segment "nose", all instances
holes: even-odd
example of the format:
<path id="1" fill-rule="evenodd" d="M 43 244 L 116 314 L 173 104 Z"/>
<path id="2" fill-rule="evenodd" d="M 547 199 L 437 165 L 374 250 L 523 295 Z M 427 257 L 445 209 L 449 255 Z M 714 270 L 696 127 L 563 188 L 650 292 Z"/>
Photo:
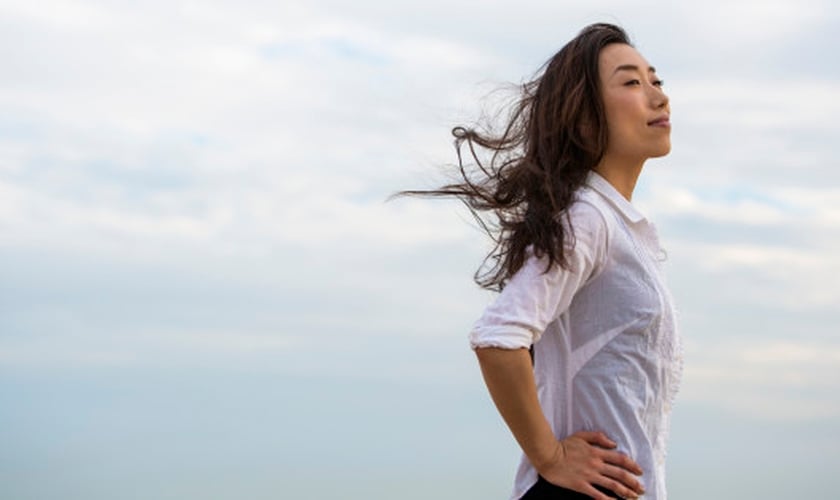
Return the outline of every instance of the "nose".
<path id="1" fill-rule="evenodd" d="M 651 85 L 649 93 L 651 104 L 654 108 L 658 109 L 666 107 L 669 103 L 669 98 L 662 89 L 663 88 Z"/>

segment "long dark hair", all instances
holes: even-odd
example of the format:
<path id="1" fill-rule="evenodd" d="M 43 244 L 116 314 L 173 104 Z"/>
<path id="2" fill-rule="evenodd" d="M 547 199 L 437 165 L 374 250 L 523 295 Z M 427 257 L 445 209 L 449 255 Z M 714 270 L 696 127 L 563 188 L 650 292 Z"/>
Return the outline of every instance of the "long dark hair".
<path id="1" fill-rule="evenodd" d="M 484 288 L 500 290 L 525 261 L 527 249 L 530 245 L 537 256 L 547 256 L 547 265 L 568 266 L 565 247 L 574 237 L 568 224 L 568 209 L 574 200 L 574 194 L 584 183 L 588 174 L 601 160 L 607 145 L 608 132 L 600 90 L 599 55 L 604 46 L 615 43 L 632 45 L 623 28 L 610 24 L 598 23 L 586 27 L 540 68 L 534 79 L 522 85 L 521 96 L 512 107 L 508 120 L 500 133 L 493 133 L 492 128 L 482 129 L 459 126 L 452 129 L 458 157 L 459 180 L 434 190 L 411 190 L 398 193 L 405 195 L 452 196 L 463 201 L 481 226 L 496 243 L 475 274 L 475 281 Z M 475 165 L 469 167 L 464 163 L 461 151 L 465 142 Z M 490 158 L 483 162 L 480 157 L 488 153 Z"/>

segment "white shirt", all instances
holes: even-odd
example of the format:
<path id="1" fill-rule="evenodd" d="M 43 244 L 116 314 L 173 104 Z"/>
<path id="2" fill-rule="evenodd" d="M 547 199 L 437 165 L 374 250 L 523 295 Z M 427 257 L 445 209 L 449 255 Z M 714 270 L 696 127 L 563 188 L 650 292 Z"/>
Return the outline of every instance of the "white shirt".
<path id="1" fill-rule="evenodd" d="M 655 227 L 601 176 L 592 171 L 569 211 L 574 238 L 567 246 L 568 271 L 555 264 L 545 273 L 547 260 L 530 254 L 522 268 L 513 276 L 493 304 L 487 308 L 470 333 L 471 347 L 527 348 L 534 344 L 534 370 L 540 405 L 558 440 L 580 431 L 601 431 L 618 444 L 617 450 L 634 459 L 645 472 L 641 479 L 647 500 L 666 499 L 664 463 L 670 412 L 682 373 L 682 350 L 675 323 L 673 302 L 663 280 L 662 265 L 666 255 L 660 247 Z M 519 499 L 537 480 L 537 472 L 523 454 L 516 476 L 512 499 Z"/>

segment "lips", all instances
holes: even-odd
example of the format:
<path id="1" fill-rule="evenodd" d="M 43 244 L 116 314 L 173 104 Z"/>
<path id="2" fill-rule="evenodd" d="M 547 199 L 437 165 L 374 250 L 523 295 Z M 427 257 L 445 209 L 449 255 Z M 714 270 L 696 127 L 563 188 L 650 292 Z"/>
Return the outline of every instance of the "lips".
<path id="1" fill-rule="evenodd" d="M 661 127 L 669 127 L 670 123 L 669 116 L 665 115 L 648 122 L 648 126 Z"/>

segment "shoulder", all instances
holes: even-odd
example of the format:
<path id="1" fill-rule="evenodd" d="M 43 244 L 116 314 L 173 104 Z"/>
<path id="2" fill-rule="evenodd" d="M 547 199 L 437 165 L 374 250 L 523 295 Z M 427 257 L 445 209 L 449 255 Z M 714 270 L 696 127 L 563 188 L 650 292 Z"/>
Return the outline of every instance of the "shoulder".
<path id="1" fill-rule="evenodd" d="M 588 188 L 584 187 L 579 190 L 574 201 L 567 211 L 567 217 L 565 221 L 571 231 L 575 245 L 583 244 L 591 251 L 605 250 L 609 243 L 611 230 L 611 209 L 598 194 Z"/>
<path id="2" fill-rule="evenodd" d="M 607 217 L 612 211 L 610 205 L 604 198 L 591 188 L 584 186 L 575 193 L 575 198 L 572 204 L 569 208 L 569 213 L 579 218 L 583 222 L 607 225 L 608 218 Z"/>

